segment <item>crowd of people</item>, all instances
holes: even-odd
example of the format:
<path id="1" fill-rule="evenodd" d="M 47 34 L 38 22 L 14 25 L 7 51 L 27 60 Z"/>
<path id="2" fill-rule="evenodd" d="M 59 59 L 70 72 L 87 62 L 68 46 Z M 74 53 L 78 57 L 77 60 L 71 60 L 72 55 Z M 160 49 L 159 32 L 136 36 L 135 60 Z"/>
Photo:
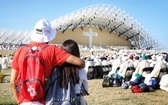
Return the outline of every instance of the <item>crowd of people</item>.
<path id="1" fill-rule="evenodd" d="M 10 66 L 10 65 L 12 61 L 13 56 L 11 55 L 7 56 L 9 55 L 2 56 L 1 54 L 0 56 L 0 72 L 1 70 L 5 70 L 11 67 Z"/>
<path id="2" fill-rule="evenodd" d="M 158 81 L 161 89 L 168 91 L 168 82 L 166 81 L 168 73 L 168 56 L 167 52 L 157 52 L 151 51 L 139 53 L 139 52 L 135 50 L 134 52 L 128 50 L 124 50 L 121 52 L 115 52 L 111 54 L 97 55 L 92 52 L 90 56 L 84 57 L 85 59 L 86 65 L 85 67 L 88 77 L 90 76 L 90 72 L 94 73 L 93 74 L 97 73 L 98 70 L 92 71 L 94 70 L 89 68 L 91 67 L 95 67 L 98 65 L 99 65 L 103 68 L 104 65 L 107 65 L 108 68 L 107 68 L 109 72 L 104 75 L 103 72 L 104 72 L 102 68 L 102 71 L 101 78 L 106 75 L 110 78 L 112 75 L 118 73 L 116 74 L 120 76 L 124 79 L 127 74 L 127 69 L 132 67 L 133 71 L 129 80 L 127 78 L 127 81 L 134 81 L 135 79 L 135 75 L 138 74 L 142 75 L 143 79 L 144 77 L 144 82 L 146 85 L 150 85 L 150 82 L 151 78 L 158 78 Z M 163 68 L 164 69 L 165 75 L 161 77 L 159 77 L 160 71 L 161 73 Z M 95 77 L 96 79 L 95 75 L 92 75 L 94 79 Z M 107 63 L 104 63 L 105 62 Z"/>

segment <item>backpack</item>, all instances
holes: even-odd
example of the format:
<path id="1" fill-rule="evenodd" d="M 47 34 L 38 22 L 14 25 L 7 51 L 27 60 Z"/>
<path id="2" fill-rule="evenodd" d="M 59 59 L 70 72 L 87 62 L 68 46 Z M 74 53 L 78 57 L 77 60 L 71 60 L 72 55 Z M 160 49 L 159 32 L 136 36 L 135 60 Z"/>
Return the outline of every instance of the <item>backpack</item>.
<path id="1" fill-rule="evenodd" d="M 95 73 L 96 73 L 94 69 L 94 66 L 89 66 L 88 68 L 87 77 L 88 79 L 92 79 L 95 78 Z"/>
<path id="2" fill-rule="evenodd" d="M 45 70 L 42 56 L 41 52 L 49 45 L 47 44 L 42 44 L 38 46 L 29 46 L 31 45 L 24 46 L 23 50 L 25 50 L 27 51 L 25 57 L 23 58 L 23 62 L 21 62 L 21 66 L 19 66 L 19 71 L 18 82 L 18 86 L 20 98 L 29 99 L 27 100 L 33 101 L 37 101 L 39 99 L 44 98 L 45 94 L 44 88 L 45 76 Z"/>
<path id="3" fill-rule="evenodd" d="M 159 83 L 157 78 L 153 77 L 152 76 L 149 82 L 149 86 L 153 88 L 154 89 L 160 88 L 159 87 Z"/>
<path id="4" fill-rule="evenodd" d="M 128 89 L 129 87 L 130 85 L 131 87 L 130 82 L 131 81 L 124 81 L 126 82 L 122 83 L 121 88 L 124 89 Z"/>
<path id="5" fill-rule="evenodd" d="M 134 93 L 142 93 L 143 92 L 139 86 L 137 85 L 135 85 L 131 87 L 131 91 Z"/>
<path id="6" fill-rule="evenodd" d="M 70 81 L 68 84 L 68 88 L 61 88 L 59 82 L 60 84 L 60 73 L 59 71 L 61 70 L 59 66 L 55 67 L 51 74 L 51 75 L 46 84 L 45 90 L 46 92 L 45 104 L 48 105 L 80 105 L 79 97 L 76 95 L 75 91 L 75 87 L 71 78 L 69 79 Z"/>
<path id="7" fill-rule="evenodd" d="M 118 74 L 119 73 L 115 73 L 111 75 L 112 81 L 112 86 L 114 87 L 118 87 L 122 85 L 123 77 Z"/>
<path id="8" fill-rule="evenodd" d="M 142 75 L 138 74 L 136 74 L 135 76 L 134 74 L 134 78 L 133 76 L 134 80 L 130 81 L 130 84 L 133 86 L 138 85 L 144 81 Z"/>
<path id="9" fill-rule="evenodd" d="M 133 73 L 135 70 L 135 68 L 133 67 L 128 67 L 126 70 L 125 77 L 123 78 L 125 83 L 125 81 L 130 81 L 131 78 Z"/>
<path id="10" fill-rule="evenodd" d="M 141 83 L 138 85 L 142 91 L 143 92 L 149 92 L 150 90 L 149 86 L 144 83 Z"/>
<path id="11" fill-rule="evenodd" d="M 109 79 L 108 75 L 104 75 L 103 78 L 102 88 L 103 87 L 109 87 L 110 85 L 110 77 Z"/>

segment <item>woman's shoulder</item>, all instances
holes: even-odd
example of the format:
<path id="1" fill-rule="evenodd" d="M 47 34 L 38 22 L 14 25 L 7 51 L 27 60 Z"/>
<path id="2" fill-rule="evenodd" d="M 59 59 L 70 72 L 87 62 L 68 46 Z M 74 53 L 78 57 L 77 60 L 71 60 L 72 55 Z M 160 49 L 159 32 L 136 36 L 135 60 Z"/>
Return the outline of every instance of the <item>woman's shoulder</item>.
<path id="1" fill-rule="evenodd" d="M 79 72 L 83 72 L 84 73 L 85 72 L 86 74 L 86 70 L 84 68 L 80 68 L 79 71 Z"/>

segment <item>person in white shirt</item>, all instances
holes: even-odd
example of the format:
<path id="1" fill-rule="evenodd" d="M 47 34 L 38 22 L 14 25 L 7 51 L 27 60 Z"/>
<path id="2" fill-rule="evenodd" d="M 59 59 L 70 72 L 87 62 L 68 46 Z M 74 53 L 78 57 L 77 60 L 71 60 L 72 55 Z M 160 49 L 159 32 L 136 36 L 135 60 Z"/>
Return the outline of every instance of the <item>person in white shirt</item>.
<path id="1" fill-rule="evenodd" d="M 7 60 L 6 56 L 3 56 L 1 60 L 2 65 L 2 69 L 4 69 L 4 70 L 8 68 L 8 58 Z"/>
<path id="2" fill-rule="evenodd" d="M 133 62 L 133 55 L 131 53 L 126 60 L 127 61 L 124 61 L 121 65 L 119 70 L 118 73 L 120 76 L 125 77 L 125 74 L 128 67 L 134 67 Z"/>
<path id="3" fill-rule="evenodd" d="M 164 57 L 161 55 L 157 57 L 157 62 L 155 66 L 154 67 L 154 68 L 151 73 L 146 75 L 144 82 L 145 83 L 148 85 L 149 85 L 150 78 L 153 77 L 158 77 L 159 74 L 161 69 L 163 68 L 167 68 L 167 65 L 165 64 L 163 60 L 164 60 Z"/>
<path id="4" fill-rule="evenodd" d="M 159 83 L 160 87 L 160 89 L 164 90 L 168 92 L 168 74 L 164 75 L 163 75 Z"/>
<path id="5" fill-rule="evenodd" d="M 139 56 L 135 56 L 134 59 L 134 63 L 133 61 L 134 67 L 136 69 L 140 61 L 139 58 Z"/>
<path id="6" fill-rule="evenodd" d="M 119 55 L 113 55 L 113 59 L 114 59 L 112 63 L 112 70 L 108 73 L 108 77 L 112 77 L 110 76 L 115 73 L 116 71 L 117 73 L 117 70 L 120 66 L 121 65 L 121 61 L 119 57 L 117 56 Z"/>
<path id="7" fill-rule="evenodd" d="M 152 55 L 151 57 L 152 59 L 150 63 L 150 67 L 154 67 L 155 66 L 157 62 L 156 55 Z"/>
<path id="8" fill-rule="evenodd" d="M 148 61 L 147 60 L 146 54 L 143 54 L 142 59 L 142 60 L 138 65 L 133 73 L 131 80 L 131 81 L 134 80 L 134 76 L 137 74 L 143 75 L 142 72 L 143 74 L 143 69 L 147 67 L 150 67 L 150 65 Z"/>

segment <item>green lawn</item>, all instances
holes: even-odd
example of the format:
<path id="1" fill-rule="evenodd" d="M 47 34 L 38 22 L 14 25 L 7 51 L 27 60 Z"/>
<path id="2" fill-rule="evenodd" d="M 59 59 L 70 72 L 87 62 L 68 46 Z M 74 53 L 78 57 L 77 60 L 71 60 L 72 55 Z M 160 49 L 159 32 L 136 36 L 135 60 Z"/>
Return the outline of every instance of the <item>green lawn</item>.
<path id="1" fill-rule="evenodd" d="M 168 92 L 161 90 L 157 90 L 153 92 L 141 93 L 133 93 L 132 94 L 131 89 L 123 89 L 120 87 L 114 87 L 102 88 L 102 79 L 96 79 L 92 80 L 89 80 L 89 91 L 90 95 L 89 96 L 85 96 L 85 98 L 88 103 L 88 105 L 168 105 L 168 99 L 167 101 L 168 93 Z M 16 104 L 16 102 L 12 93 L 9 83 L 0 83 L 0 105 L 12 105 Z M 10 70 L 4 70 L 1 72 L 6 73 L 10 73 Z"/>

